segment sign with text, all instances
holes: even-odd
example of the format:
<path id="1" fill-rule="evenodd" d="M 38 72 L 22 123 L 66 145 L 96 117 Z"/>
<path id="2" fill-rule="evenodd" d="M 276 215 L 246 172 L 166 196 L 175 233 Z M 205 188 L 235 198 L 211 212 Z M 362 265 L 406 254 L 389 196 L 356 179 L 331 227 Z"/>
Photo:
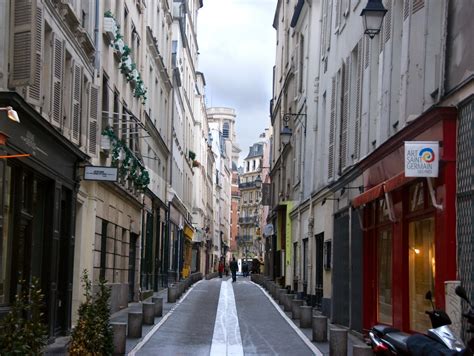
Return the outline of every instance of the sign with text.
<path id="1" fill-rule="evenodd" d="M 117 181 L 118 175 L 118 169 L 115 167 L 92 166 L 91 166 L 86 166 L 84 172 L 84 180 L 107 181 L 113 181 L 113 182 Z"/>
<path id="2" fill-rule="evenodd" d="M 431 141 L 405 141 L 405 177 L 438 177 L 439 163 L 439 142 Z"/>

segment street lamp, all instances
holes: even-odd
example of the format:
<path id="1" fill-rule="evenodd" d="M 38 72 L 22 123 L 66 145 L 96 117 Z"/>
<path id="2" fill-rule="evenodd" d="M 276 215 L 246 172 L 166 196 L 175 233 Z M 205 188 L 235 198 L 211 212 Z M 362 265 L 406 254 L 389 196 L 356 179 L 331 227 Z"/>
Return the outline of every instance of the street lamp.
<path id="1" fill-rule="evenodd" d="M 282 143 L 286 146 L 290 141 L 292 134 L 292 130 L 288 125 L 288 121 L 289 121 L 291 117 L 295 117 L 297 121 L 300 117 L 307 117 L 305 116 L 307 115 L 302 113 L 298 114 L 287 113 L 283 115 L 283 120 L 285 123 L 283 128 L 281 129 L 280 134 L 281 139 Z M 306 132 L 306 127 L 305 122 L 302 121 L 301 123 L 303 126 L 305 134 Z"/>
<path id="2" fill-rule="evenodd" d="M 255 179 L 254 182 L 257 189 L 260 189 L 262 186 L 262 180 L 259 174 Z"/>
<path id="3" fill-rule="evenodd" d="M 362 11 L 360 16 L 363 16 L 364 33 L 368 35 L 371 39 L 380 32 L 382 26 L 382 22 L 385 15 L 387 11 L 384 7 L 381 0 L 368 0 L 366 7 Z"/>
<path id="4" fill-rule="evenodd" d="M 17 113 L 11 106 L 6 106 L 8 107 L 0 107 L 0 111 L 7 111 L 7 116 L 9 119 L 18 123 L 20 123 L 19 117 Z"/>

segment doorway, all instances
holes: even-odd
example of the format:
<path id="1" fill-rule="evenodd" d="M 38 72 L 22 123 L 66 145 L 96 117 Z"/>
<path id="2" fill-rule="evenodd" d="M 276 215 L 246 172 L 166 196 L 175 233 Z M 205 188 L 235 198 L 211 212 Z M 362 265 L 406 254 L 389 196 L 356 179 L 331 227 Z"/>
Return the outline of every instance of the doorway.
<path id="1" fill-rule="evenodd" d="M 320 233 L 315 236 L 316 241 L 315 266 L 315 303 L 314 307 L 318 310 L 322 310 L 323 286 L 323 270 L 324 266 L 323 262 L 324 248 L 324 233 Z"/>
<path id="2" fill-rule="evenodd" d="M 131 302 L 134 300 L 135 281 L 136 267 L 136 243 L 138 239 L 138 235 L 131 232 L 130 237 L 129 262 L 128 269 L 128 282 L 129 286 L 128 301 Z"/>

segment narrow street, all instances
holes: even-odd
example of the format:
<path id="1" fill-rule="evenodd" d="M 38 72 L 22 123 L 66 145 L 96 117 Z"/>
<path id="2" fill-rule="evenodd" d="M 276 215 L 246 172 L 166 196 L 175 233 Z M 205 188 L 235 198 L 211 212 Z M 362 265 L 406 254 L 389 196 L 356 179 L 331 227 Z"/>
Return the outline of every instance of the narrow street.
<path id="1" fill-rule="evenodd" d="M 318 354 L 318 350 L 301 332 L 297 333 L 298 328 L 286 318 L 281 310 L 258 285 L 251 282 L 249 278 L 238 277 L 237 283 L 232 283 L 231 277 L 218 278 L 200 281 L 186 294 L 178 301 L 174 309 L 170 310 L 169 317 L 162 323 L 158 323 L 129 354 L 134 355 L 266 355 L 309 355 Z"/>

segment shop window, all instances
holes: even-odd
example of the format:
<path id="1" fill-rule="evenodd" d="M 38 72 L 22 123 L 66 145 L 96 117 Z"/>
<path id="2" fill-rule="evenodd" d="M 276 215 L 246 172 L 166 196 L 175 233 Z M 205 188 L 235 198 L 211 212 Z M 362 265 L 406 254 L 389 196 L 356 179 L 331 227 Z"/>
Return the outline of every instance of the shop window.
<path id="1" fill-rule="evenodd" d="M 330 240 L 324 242 L 323 251 L 323 261 L 324 269 L 326 270 L 330 270 L 332 261 L 331 260 L 331 249 L 332 241 Z"/>
<path id="2" fill-rule="evenodd" d="M 389 212 L 387 204 L 385 199 L 381 199 L 377 201 L 378 210 L 377 213 L 377 222 L 379 223 L 388 222 L 389 220 Z"/>
<path id="3" fill-rule="evenodd" d="M 377 245 L 377 251 L 378 297 L 378 322 L 386 324 L 392 324 L 392 234 L 390 230 L 387 229 L 379 231 Z"/>
<path id="4" fill-rule="evenodd" d="M 413 331 L 423 332 L 431 327 L 430 319 L 425 313 L 426 310 L 430 310 L 431 306 L 429 301 L 425 299 L 426 291 L 434 292 L 435 264 L 434 225 L 434 217 L 421 220 L 414 221 L 409 223 L 409 249 L 408 253 L 409 259 L 409 289 L 410 311 L 410 329 Z"/>
<path id="5" fill-rule="evenodd" d="M 409 189 L 409 210 L 410 212 L 414 212 L 420 210 L 424 208 L 424 191 L 423 182 L 418 182 L 418 183 L 411 185 Z"/>

